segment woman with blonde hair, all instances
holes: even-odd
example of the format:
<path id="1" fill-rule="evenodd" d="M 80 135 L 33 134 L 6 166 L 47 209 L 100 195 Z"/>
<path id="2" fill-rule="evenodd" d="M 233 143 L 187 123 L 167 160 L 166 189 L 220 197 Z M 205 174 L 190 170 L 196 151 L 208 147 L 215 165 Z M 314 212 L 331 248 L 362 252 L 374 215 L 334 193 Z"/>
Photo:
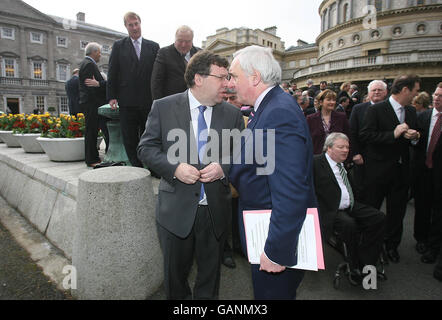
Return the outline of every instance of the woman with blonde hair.
<path id="1" fill-rule="evenodd" d="M 350 137 L 350 129 L 349 122 L 345 114 L 345 113 L 335 111 L 336 103 L 336 93 L 329 89 L 326 89 L 319 94 L 316 98 L 319 103 L 319 111 L 314 114 L 307 116 L 307 123 L 308 123 L 313 143 L 314 154 L 320 154 L 322 153 L 325 140 L 328 135 L 333 132 L 341 132 Z"/>
<path id="2" fill-rule="evenodd" d="M 419 114 L 421 112 L 427 109 L 429 109 L 428 108 L 430 104 L 430 96 L 428 93 L 424 92 L 420 92 L 417 96 L 413 98 L 412 105 L 416 108 L 416 112 Z"/>

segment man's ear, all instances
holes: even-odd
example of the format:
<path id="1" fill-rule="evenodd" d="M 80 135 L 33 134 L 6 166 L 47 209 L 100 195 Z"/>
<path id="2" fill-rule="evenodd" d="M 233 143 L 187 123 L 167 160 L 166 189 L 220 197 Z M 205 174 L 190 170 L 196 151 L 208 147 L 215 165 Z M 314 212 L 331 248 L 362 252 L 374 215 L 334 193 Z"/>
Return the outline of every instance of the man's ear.
<path id="1" fill-rule="evenodd" d="M 195 86 L 201 86 L 203 81 L 203 76 L 199 74 L 195 74 L 194 78 Z"/>
<path id="2" fill-rule="evenodd" d="M 260 73 L 255 70 L 254 71 L 251 77 L 252 77 L 252 82 L 253 86 L 258 86 L 261 81 L 261 77 Z"/>

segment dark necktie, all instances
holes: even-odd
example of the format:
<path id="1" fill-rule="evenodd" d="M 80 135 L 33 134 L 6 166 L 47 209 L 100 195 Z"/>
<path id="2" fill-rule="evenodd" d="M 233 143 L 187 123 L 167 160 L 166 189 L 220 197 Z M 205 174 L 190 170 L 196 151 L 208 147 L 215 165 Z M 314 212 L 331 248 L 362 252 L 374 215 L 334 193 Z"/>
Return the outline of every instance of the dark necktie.
<path id="1" fill-rule="evenodd" d="M 347 174 L 342 164 L 341 163 L 337 163 L 337 165 L 339 169 L 340 174 L 346 187 L 350 197 L 350 209 L 352 209 L 354 204 L 354 197 L 351 186 L 348 179 Z"/>
<path id="2" fill-rule="evenodd" d="M 205 146 L 207 142 L 208 130 L 206 122 L 204 117 L 204 113 L 207 108 L 206 106 L 199 106 L 198 127 L 197 133 L 198 135 L 198 152 L 200 163 L 202 163 L 204 158 Z M 201 185 L 200 202 L 204 197 L 204 185 L 202 182 Z"/>
<path id="3" fill-rule="evenodd" d="M 438 118 L 433 129 L 428 149 L 427 153 L 426 162 L 426 166 L 429 168 L 433 168 L 433 161 L 432 157 L 437 143 L 440 137 L 442 129 L 442 115 L 441 117 L 442 112 L 437 113 Z"/>

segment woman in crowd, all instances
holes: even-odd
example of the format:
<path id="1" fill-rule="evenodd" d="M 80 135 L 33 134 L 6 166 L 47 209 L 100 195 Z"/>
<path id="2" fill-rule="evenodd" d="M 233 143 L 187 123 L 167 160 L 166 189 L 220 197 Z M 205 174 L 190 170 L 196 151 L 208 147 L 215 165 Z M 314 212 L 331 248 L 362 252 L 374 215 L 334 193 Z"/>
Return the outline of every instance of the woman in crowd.
<path id="1" fill-rule="evenodd" d="M 316 98 L 319 103 L 319 110 L 318 112 L 307 117 L 307 121 L 309 126 L 314 148 L 314 154 L 320 154 L 322 153 L 325 140 L 328 135 L 333 132 L 340 132 L 350 136 L 350 132 L 349 123 L 345 114 L 345 113 L 335 111 L 336 103 L 336 93 L 329 89 L 326 89 L 319 94 Z"/>
<path id="2" fill-rule="evenodd" d="M 418 114 L 423 111 L 427 109 L 429 109 L 428 108 L 430 104 L 430 97 L 428 93 L 424 92 L 421 92 L 413 99 L 412 104 L 416 109 L 416 111 Z"/>

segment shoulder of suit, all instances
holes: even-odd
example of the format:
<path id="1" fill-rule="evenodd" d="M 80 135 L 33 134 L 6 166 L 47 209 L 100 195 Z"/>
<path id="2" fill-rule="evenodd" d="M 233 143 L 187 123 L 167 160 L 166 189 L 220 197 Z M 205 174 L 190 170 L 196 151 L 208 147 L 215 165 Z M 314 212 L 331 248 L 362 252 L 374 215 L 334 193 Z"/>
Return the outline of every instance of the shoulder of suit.
<path id="1" fill-rule="evenodd" d="M 151 40 L 146 39 L 142 38 L 143 42 L 154 47 L 158 47 L 159 49 L 159 44 Z"/>

